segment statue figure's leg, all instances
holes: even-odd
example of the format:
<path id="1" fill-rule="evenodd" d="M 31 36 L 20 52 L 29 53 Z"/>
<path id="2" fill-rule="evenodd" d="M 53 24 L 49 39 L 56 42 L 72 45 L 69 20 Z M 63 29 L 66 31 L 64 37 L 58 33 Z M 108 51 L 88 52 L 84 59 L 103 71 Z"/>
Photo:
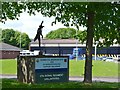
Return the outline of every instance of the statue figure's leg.
<path id="1" fill-rule="evenodd" d="M 39 44 L 39 48 L 41 46 L 40 35 L 38 38 Z"/>

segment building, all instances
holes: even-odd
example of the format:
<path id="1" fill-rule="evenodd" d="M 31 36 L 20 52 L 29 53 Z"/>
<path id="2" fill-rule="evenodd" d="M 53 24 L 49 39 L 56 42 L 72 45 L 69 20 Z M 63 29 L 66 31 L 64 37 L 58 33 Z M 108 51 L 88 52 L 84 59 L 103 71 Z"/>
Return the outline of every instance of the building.
<path id="1" fill-rule="evenodd" d="M 50 40 L 46 39 L 43 39 L 41 42 L 41 47 L 39 47 L 38 42 L 39 41 L 34 42 L 33 40 L 30 44 L 30 47 L 29 47 L 31 51 L 38 50 L 40 50 L 46 54 L 61 54 L 59 55 L 68 54 L 72 54 L 73 52 L 73 48 L 79 47 L 77 48 L 82 48 L 82 53 L 85 54 L 86 50 L 86 44 L 81 44 L 78 40 L 72 39 L 54 39 Z M 104 48 L 106 47 L 102 48 L 97 48 L 97 54 L 113 54 L 115 55 L 120 54 L 120 45 L 115 44 L 115 45 L 108 47 Z M 92 53 L 94 54 L 94 46 L 93 44 L 93 49 Z"/>
<path id="2" fill-rule="evenodd" d="M 13 59 L 17 58 L 18 54 L 19 56 L 20 50 L 19 48 L 5 43 L 1 42 L 0 43 L 0 59 Z"/>

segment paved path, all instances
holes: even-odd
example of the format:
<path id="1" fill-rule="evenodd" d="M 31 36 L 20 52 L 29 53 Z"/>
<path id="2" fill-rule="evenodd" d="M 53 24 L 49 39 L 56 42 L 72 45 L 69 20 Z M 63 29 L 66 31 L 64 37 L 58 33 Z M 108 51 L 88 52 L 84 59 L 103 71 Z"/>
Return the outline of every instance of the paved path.
<path id="1" fill-rule="evenodd" d="M 4 75 L 0 74 L 0 78 L 8 78 L 13 79 L 11 78 L 15 79 L 18 77 L 15 75 Z"/>
<path id="2" fill-rule="evenodd" d="M 120 82 L 120 79 L 119 81 L 117 77 L 93 77 L 93 81 L 98 82 Z M 84 78 L 80 77 L 70 77 L 69 80 L 74 81 L 80 81 L 80 82 L 84 80 Z"/>
<path id="3" fill-rule="evenodd" d="M 120 82 L 120 79 L 119 81 L 117 77 L 95 77 L 94 76 L 93 81 L 98 82 Z M 70 81 L 77 81 L 81 82 L 85 79 L 83 77 L 71 76 L 69 78 Z M 16 79 L 18 77 L 15 75 L 1 75 L 0 73 L 0 78 L 5 78 Z"/>

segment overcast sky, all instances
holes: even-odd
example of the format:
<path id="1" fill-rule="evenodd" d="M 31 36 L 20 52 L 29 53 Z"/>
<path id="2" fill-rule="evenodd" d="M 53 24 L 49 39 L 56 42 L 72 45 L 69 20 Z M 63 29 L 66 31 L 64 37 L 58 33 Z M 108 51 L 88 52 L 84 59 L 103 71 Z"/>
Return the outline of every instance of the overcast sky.
<path id="1" fill-rule="evenodd" d="M 7 29 L 5 28 L 11 29 L 12 27 L 12 29 L 27 33 L 29 36 L 29 37 L 33 39 L 35 36 L 38 28 L 41 23 L 42 19 L 44 21 L 43 26 L 46 26 L 44 27 L 42 32 L 44 37 L 45 37 L 46 34 L 52 30 L 55 30 L 59 28 L 66 28 L 65 26 L 60 23 L 57 23 L 55 26 L 55 23 L 52 27 L 51 24 L 54 20 L 54 17 L 48 18 L 50 17 L 44 17 L 39 13 L 38 12 L 35 16 L 33 15 L 31 16 L 27 13 L 22 13 L 19 18 L 19 20 L 8 20 L 4 23 L 6 24 L 0 23 L 0 25 L 2 29 Z M 81 30 L 83 30 L 82 26 L 80 29 Z M 77 29 L 75 27 L 71 27 L 73 28 Z"/>

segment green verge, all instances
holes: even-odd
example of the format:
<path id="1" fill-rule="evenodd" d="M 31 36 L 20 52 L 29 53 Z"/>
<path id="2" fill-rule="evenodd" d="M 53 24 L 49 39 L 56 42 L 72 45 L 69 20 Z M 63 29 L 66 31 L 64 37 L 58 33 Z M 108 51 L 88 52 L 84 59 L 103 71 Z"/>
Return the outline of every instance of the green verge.
<path id="1" fill-rule="evenodd" d="M 0 74 L 15 74 L 13 75 L 17 74 L 17 60 L 13 59 L 2 59 L 1 61 L 0 59 L 0 64 L 2 64 L 2 69 L 0 69 Z"/>
<path id="2" fill-rule="evenodd" d="M 93 73 L 93 77 L 118 77 L 118 63 L 111 62 L 99 61 L 93 61 L 93 67 L 92 71 Z M 85 61 L 81 60 L 78 61 L 72 60 L 70 62 L 70 66 L 69 64 L 70 68 L 69 66 L 70 70 L 70 76 L 83 76 L 84 74 L 84 69 Z"/>
<path id="3" fill-rule="evenodd" d="M 2 89 L 2 79 L 0 79 L 0 90 Z M 0 73 L 2 73 L 2 63 L 0 63 Z"/>
<path id="4" fill-rule="evenodd" d="M 73 81 L 61 83 L 53 83 L 39 84 L 25 84 L 21 83 L 16 80 L 8 79 L 3 79 L 2 82 L 3 80 L 2 84 L 2 88 L 31 88 L 29 89 L 34 88 L 119 88 L 118 85 L 119 84 L 120 86 L 120 83 L 115 83 L 101 82 L 94 82 L 91 84 L 79 82 L 73 82 Z"/>
<path id="5" fill-rule="evenodd" d="M 99 61 L 93 61 L 93 77 L 118 77 L 118 63 L 111 62 Z M 70 76 L 79 76 L 83 77 L 84 73 L 84 67 L 85 61 L 83 60 L 74 61 L 76 60 L 70 60 L 69 65 L 69 72 Z M 13 59 L 7 59 L 9 60 L 4 59 L 6 60 L 0 60 L 0 65 L 2 62 L 2 69 L 0 69 L 0 74 L 14 74 L 14 76 L 17 72 L 17 61 Z"/>

